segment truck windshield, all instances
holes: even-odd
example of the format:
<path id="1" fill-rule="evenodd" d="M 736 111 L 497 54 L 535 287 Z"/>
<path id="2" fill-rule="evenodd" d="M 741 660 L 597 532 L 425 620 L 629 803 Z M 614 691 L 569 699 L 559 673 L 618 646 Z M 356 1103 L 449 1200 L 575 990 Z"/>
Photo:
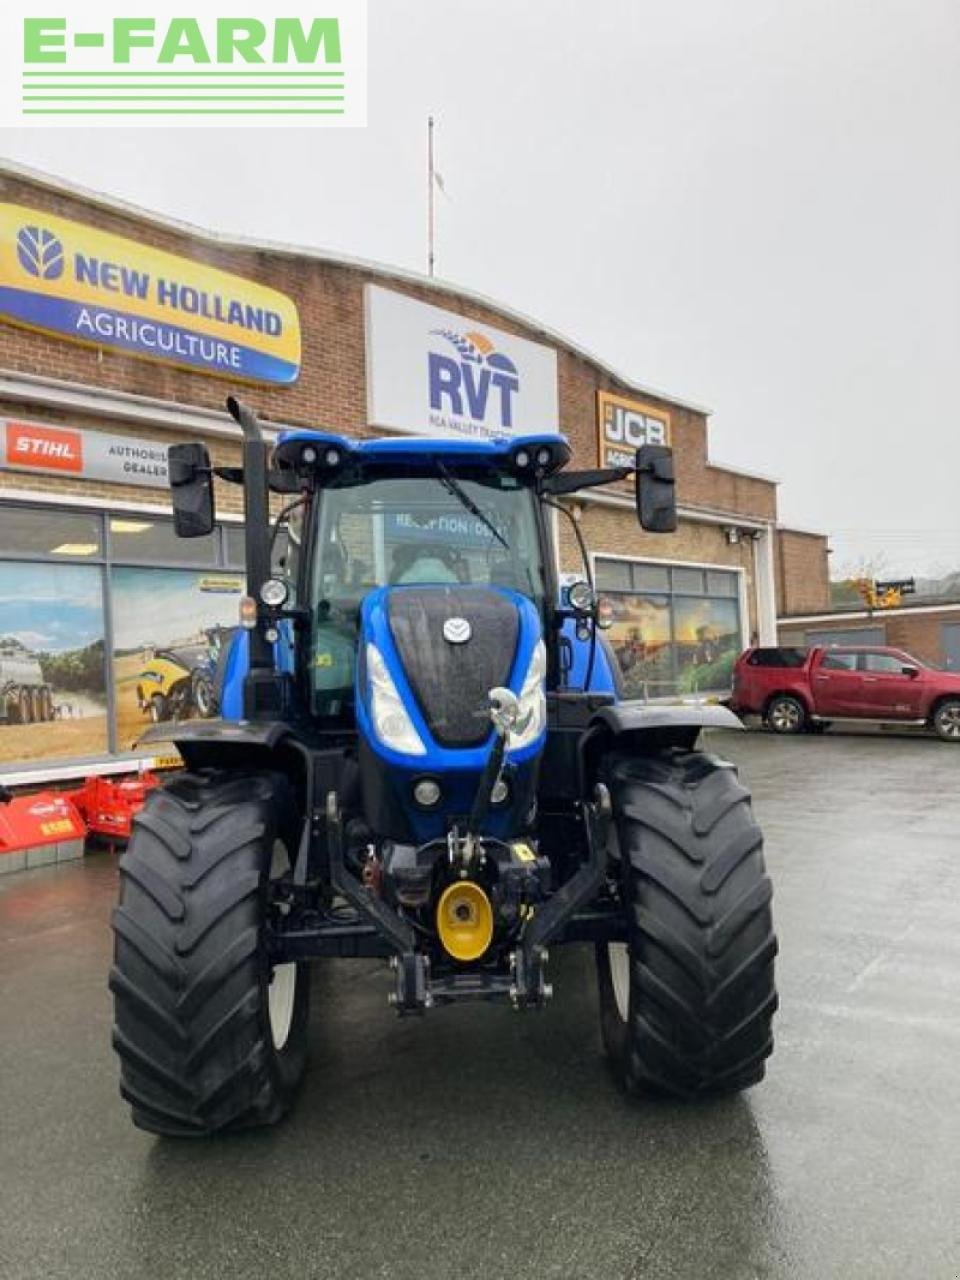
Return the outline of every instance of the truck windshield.
<path id="1" fill-rule="evenodd" d="M 453 486 L 438 472 L 430 475 L 391 476 L 325 488 L 320 495 L 310 602 L 313 618 L 310 667 L 314 714 L 336 716 L 351 697 L 360 603 L 373 588 L 384 585 L 441 584 L 503 587 L 523 594 L 540 606 L 545 596 L 545 584 L 532 491 L 512 476 L 492 474 L 478 479 L 456 472 Z"/>

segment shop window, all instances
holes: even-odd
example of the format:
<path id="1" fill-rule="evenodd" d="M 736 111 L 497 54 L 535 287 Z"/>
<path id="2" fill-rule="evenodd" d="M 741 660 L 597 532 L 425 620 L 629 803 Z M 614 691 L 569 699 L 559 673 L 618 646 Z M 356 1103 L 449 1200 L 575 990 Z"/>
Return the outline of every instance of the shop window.
<path id="1" fill-rule="evenodd" d="M 670 591 L 670 571 L 668 567 L 645 564 L 637 564 L 632 567 L 632 579 L 634 588 L 641 591 Z"/>
<path id="2" fill-rule="evenodd" d="M 710 596 L 718 596 L 733 597 L 738 594 L 738 582 L 736 573 L 718 571 L 706 571 L 706 593 Z"/>
<path id="3" fill-rule="evenodd" d="M 107 751 L 107 702 L 104 655 L 104 618 L 101 567 L 91 565 L 9 561 L 0 564 L 0 768 L 7 769 L 37 761 L 97 755 Z"/>
<path id="4" fill-rule="evenodd" d="M 121 562 L 214 565 L 218 563 L 217 545 L 218 539 L 217 531 L 206 537 L 181 539 L 176 536 L 172 521 L 154 518 L 144 514 L 132 513 L 128 515 L 111 516 L 109 522 L 111 559 Z"/>
<path id="5" fill-rule="evenodd" d="M 113 675 L 115 691 L 117 749 L 129 751 L 150 721 L 205 718 L 217 714 L 220 666 L 232 629 L 238 625 L 238 603 L 243 590 L 242 576 L 221 570 L 202 572 L 171 569 L 120 567 L 111 571 L 111 593 L 113 608 Z"/>
<path id="6" fill-rule="evenodd" d="M 672 571 L 672 587 L 674 592 L 688 594 L 701 595 L 705 593 L 705 576 L 703 571 L 698 569 L 674 567 Z"/>
<path id="7" fill-rule="evenodd" d="M 675 602 L 674 625 L 677 687 L 681 694 L 716 690 L 729 688 L 732 682 L 732 670 L 741 645 L 739 610 L 735 600 L 684 598 Z"/>
<path id="8" fill-rule="evenodd" d="M 640 698 L 661 696 L 672 693 L 674 684 L 674 665 L 670 598 L 664 594 L 630 594 L 612 596 L 614 622 L 608 634 L 619 669 L 626 696 Z"/>
<path id="9" fill-rule="evenodd" d="M 47 509 L 5 505 L 0 508 L 0 546 L 4 555 L 53 557 L 73 561 L 96 559 L 102 554 L 101 521 L 98 515 L 82 512 L 51 511 Z"/>
<path id="10" fill-rule="evenodd" d="M 737 572 L 599 559 L 597 563 L 597 584 L 612 600 L 614 620 L 609 636 L 627 696 L 646 698 L 724 691 L 731 686 L 733 666 L 743 644 Z"/>
<path id="11" fill-rule="evenodd" d="M 619 590 L 630 591 L 633 585 L 632 576 L 632 566 L 630 562 L 604 559 L 597 561 L 595 574 L 597 589 L 614 591 Z"/>

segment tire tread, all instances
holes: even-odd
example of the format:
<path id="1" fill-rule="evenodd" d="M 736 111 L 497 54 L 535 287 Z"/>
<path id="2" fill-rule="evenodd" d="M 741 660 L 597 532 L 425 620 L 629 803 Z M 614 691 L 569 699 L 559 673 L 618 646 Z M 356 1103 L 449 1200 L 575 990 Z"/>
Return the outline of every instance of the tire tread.
<path id="1" fill-rule="evenodd" d="M 608 765 L 628 921 L 632 999 L 630 1016 L 615 1038 L 610 1031 L 610 980 L 600 982 L 605 1035 L 625 1087 L 632 1092 L 663 1092 L 686 1098 L 737 1090 L 761 1080 L 772 1045 L 771 1021 L 778 1005 L 772 964 L 777 951 L 771 913 L 772 885 L 764 869 L 762 833 L 753 818 L 750 796 L 732 767 L 703 752 L 676 750 L 653 756 L 617 756 Z"/>

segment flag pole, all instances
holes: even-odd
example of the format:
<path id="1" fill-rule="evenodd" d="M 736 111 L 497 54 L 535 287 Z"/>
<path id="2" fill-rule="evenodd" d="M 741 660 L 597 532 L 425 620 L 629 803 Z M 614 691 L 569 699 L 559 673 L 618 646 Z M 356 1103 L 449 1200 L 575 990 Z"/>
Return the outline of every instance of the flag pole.
<path id="1" fill-rule="evenodd" d="M 434 277 L 435 251 L 435 220 L 434 189 L 435 181 L 434 158 L 434 119 L 431 114 L 428 118 L 428 273 L 429 277 Z"/>

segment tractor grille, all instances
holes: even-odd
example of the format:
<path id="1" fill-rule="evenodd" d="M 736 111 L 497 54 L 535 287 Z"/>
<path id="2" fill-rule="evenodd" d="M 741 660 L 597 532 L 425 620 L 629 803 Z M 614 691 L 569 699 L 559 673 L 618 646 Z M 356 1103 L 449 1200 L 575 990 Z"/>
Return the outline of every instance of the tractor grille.
<path id="1" fill-rule="evenodd" d="M 435 586 L 422 588 L 404 587 L 388 593 L 388 617 L 393 639 L 408 680 L 434 739 L 446 747 L 476 746 L 485 740 L 490 730 L 487 694 L 492 687 L 506 685 L 516 656 L 519 620 L 517 607 L 496 591 L 480 588 Z M 465 643 L 453 644 L 443 637 L 444 622 L 452 618 L 463 618 L 470 624 L 471 636 Z"/>

